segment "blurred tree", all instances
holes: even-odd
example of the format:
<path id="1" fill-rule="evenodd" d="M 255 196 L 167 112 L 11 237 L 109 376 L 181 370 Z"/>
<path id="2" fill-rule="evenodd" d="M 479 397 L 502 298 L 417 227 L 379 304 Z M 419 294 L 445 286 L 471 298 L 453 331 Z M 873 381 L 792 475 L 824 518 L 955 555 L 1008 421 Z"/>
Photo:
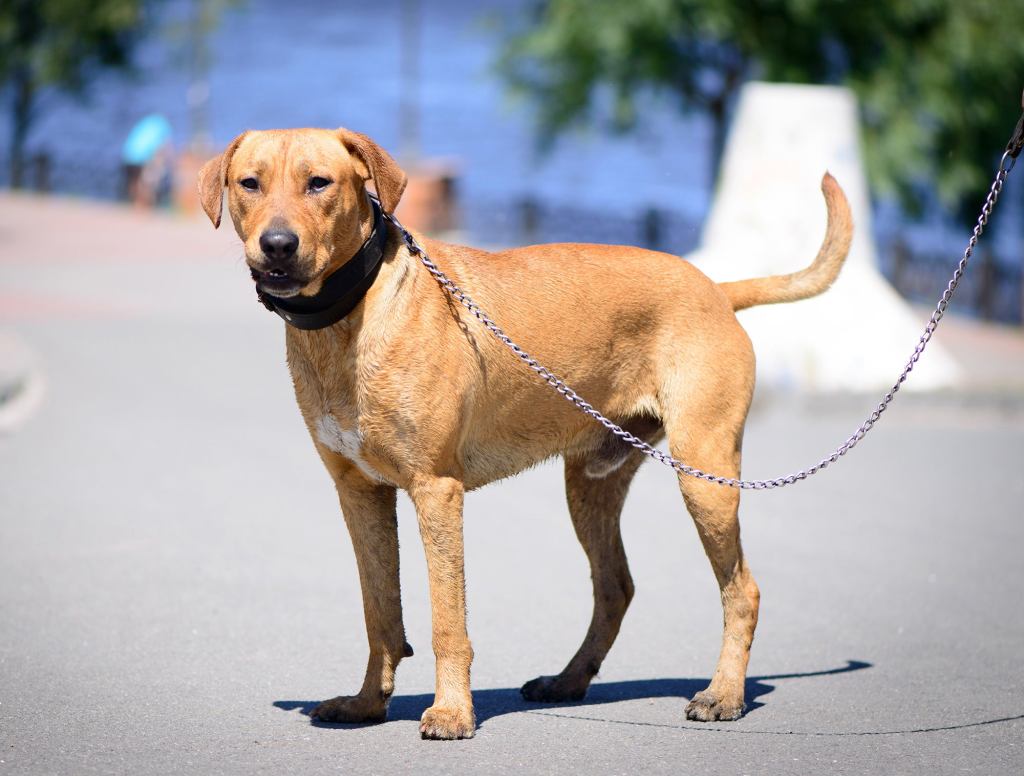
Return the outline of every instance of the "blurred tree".
<path id="1" fill-rule="evenodd" d="M 185 14 L 171 17 L 164 24 L 166 34 L 173 45 L 173 55 L 177 65 L 184 68 L 188 74 L 189 84 L 186 96 L 191 123 L 189 147 L 192 151 L 201 154 L 212 153 L 213 143 L 209 117 L 210 101 L 210 72 L 213 62 L 212 35 L 220 24 L 225 14 L 244 5 L 245 0 L 190 0 L 189 5 L 178 9 Z"/>
<path id="2" fill-rule="evenodd" d="M 80 95 L 86 93 L 91 77 L 104 68 L 126 69 L 130 66 L 132 51 L 142 29 L 144 0 L 5 0 L 0 6 L 0 83 L 10 95 L 11 142 L 10 147 L 11 185 L 15 187 L 21 185 L 26 142 L 31 125 L 39 113 L 40 96 L 48 87 Z"/>
<path id="3" fill-rule="evenodd" d="M 868 169 L 877 193 L 897 196 L 908 210 L 915 212 L 925 185 L 934 187 L 942 204 L 961 215 L 974 209 L 989 183 L 993 166 L 1012 129 L 1024 83 L 1024 39 L 1019 24 L 1024 15 L 1024 0 L 859 0 L 547 0 L 536 5 L 527 26 L 514 31 L 502 50 L 497 66 L 514 91 L 530 96 L 538 106 L 539 136 L 544 146 L 569 127 L 603 119 L 619 132 L 639 125 L 638 96 L 652 90 L 672 93 L 683 111 L 705 111 L 713 124 L 712 168 L 717 170 L 726 134 L 728 112 L 744 80 L 754 77 L 772 81 L 842 83 L 852 87 L 860 101 Z"/>

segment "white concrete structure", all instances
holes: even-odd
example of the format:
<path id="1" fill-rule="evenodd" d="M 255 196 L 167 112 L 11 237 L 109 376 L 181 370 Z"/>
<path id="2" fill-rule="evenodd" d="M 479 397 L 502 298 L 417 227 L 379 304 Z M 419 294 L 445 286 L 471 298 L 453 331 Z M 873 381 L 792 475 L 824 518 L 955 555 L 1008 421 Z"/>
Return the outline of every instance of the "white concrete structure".
<path id="1" fill-rule="evenodd" d="M 760 388 L 813 391 L 877 391 L 891 387 L 917 343 L 928 316 L 913 312 L 877 270 L 867 185 L 860 154 L 857 107 L 853 94 L 844 88 L 753 83 L 744 87 L 726 149 L 720 178 L 699 251 L 688 258 L 716 281 L 790 272 L 806 266 L 816 254 L 824 234 L 826 213 L 819 180 L 827 169 L 836 177 L 849 198 L 855 222 L 855 237 L 848 261 L 835 285 L 821 297 L 792 304 L 764 306 L 738 313 L 753 341 L 758 361 L 758 380 Z M 941 346 L 941 328 L 904 387 L 908 389 L 932 389 L 956 384 L 959 370 Z M 950 255 L 951 270 L 956 260 L 956 249 Z"/>

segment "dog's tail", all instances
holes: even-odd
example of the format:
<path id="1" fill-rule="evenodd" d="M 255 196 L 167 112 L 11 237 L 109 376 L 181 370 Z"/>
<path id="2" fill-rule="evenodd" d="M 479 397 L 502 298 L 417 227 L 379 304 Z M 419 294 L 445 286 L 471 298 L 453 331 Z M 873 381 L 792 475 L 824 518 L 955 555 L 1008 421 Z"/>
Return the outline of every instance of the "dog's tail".
<path id="1" fill-rule="evenodd" d="M 827 172 L 823 177 L 821 187 L 827 205 L 828 215 L 826 234 L 817 256 L 811 265 L 795 273 L 742 280 L 719 284 L 736 311 L 758 305 L 796 301 L 818 295 L 828 289 L 837 277 L 849 251 L 852 238 L 853 226 L 849 204 L 843 191 L 833 176 Z"/>

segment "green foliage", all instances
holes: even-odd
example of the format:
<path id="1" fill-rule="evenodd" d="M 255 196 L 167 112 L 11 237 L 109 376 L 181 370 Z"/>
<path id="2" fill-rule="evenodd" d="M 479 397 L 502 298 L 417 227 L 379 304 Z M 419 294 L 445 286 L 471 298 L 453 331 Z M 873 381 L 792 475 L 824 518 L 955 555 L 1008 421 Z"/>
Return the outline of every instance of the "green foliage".
<path id="1" fill-rule="evenodd" d="M 130 64 L 131 53 L 142 29 L 144 0 L 5 0 L 0 6 L 0 85 L 11 92 L 12 144 L 12 181 L 17 186 L 27 133 L 36 113 L 39 95 L 44 89 L 54 88 L 75 94 L 82 94 L 97 71 L 104 68 L 127 68 Z"/>
<path id="2" fill-rule="evenodd" d="M 123 67 L 128 64 L 131 48 L 142 21 L 142 0 L 7 0 L 0 8 L 0 81 L 7 83 L 18 71 L 28 71 L 35 87 L 55 86 L 80 93 L 92 73 L 99 67 Z"/>
<path id="3" fill-rule="evenodd" d="M 1024 0 L 709 0 L 548 0 L 536 6 L 528 24 L 508 39 L 497 64 L 512 88 L 537 102 L 539 137 L 546 143 L 570 127 L 602 122 L 621 132 L 638 125 L 637 96 L 651 91 L 672 96 L 682 111 L 705 110 L 716 124 L 715 160 L 721 152 L 727 109 L 744 79 L 779 81 L 847 84 L 860 99 L 868 171 L 879 194 L 897 195 L 910 208 L 922 186 L 934 186 L 943 204 L 960 213 L 975 209 L 1018 115 L 1024 78 Z"/>

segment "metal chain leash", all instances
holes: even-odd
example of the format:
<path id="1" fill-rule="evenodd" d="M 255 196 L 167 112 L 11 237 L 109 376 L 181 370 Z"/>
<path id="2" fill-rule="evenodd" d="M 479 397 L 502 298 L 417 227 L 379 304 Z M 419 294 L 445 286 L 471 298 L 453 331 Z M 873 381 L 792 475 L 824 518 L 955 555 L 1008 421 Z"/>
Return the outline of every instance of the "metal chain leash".
<path id="1" fill-rule="evenodd" d="M 686 464 L 657 449 L 607 418 L 586 401 L 553 372 L 542 365 L 518 345 L 457 285 L 437 266 L 409 232 L 389 213 L 384 214 L 400 231 L 410 253 L 416 256 L 447 294 L 463 306 L 540 378 L 585 414 L 591 417 L 613 434 L 648 456 L 682 474 L 720 485 L 740 489 L 765 490 L 783 487 L 808 478 L 836 462 L 854 448 L 874 426 L 894 398 L 925 350 L 946 310 L 997 202 L 1005 181 L 1021 150 L 1021 124 L 1001 158 L 997 171 L 966 249 L 908 361 L 895 383 L 868 417 L 852 435 L 830 454 L 811 467 L 789 475 L 766 480 L 743 480 L 717 475 Z"/>

